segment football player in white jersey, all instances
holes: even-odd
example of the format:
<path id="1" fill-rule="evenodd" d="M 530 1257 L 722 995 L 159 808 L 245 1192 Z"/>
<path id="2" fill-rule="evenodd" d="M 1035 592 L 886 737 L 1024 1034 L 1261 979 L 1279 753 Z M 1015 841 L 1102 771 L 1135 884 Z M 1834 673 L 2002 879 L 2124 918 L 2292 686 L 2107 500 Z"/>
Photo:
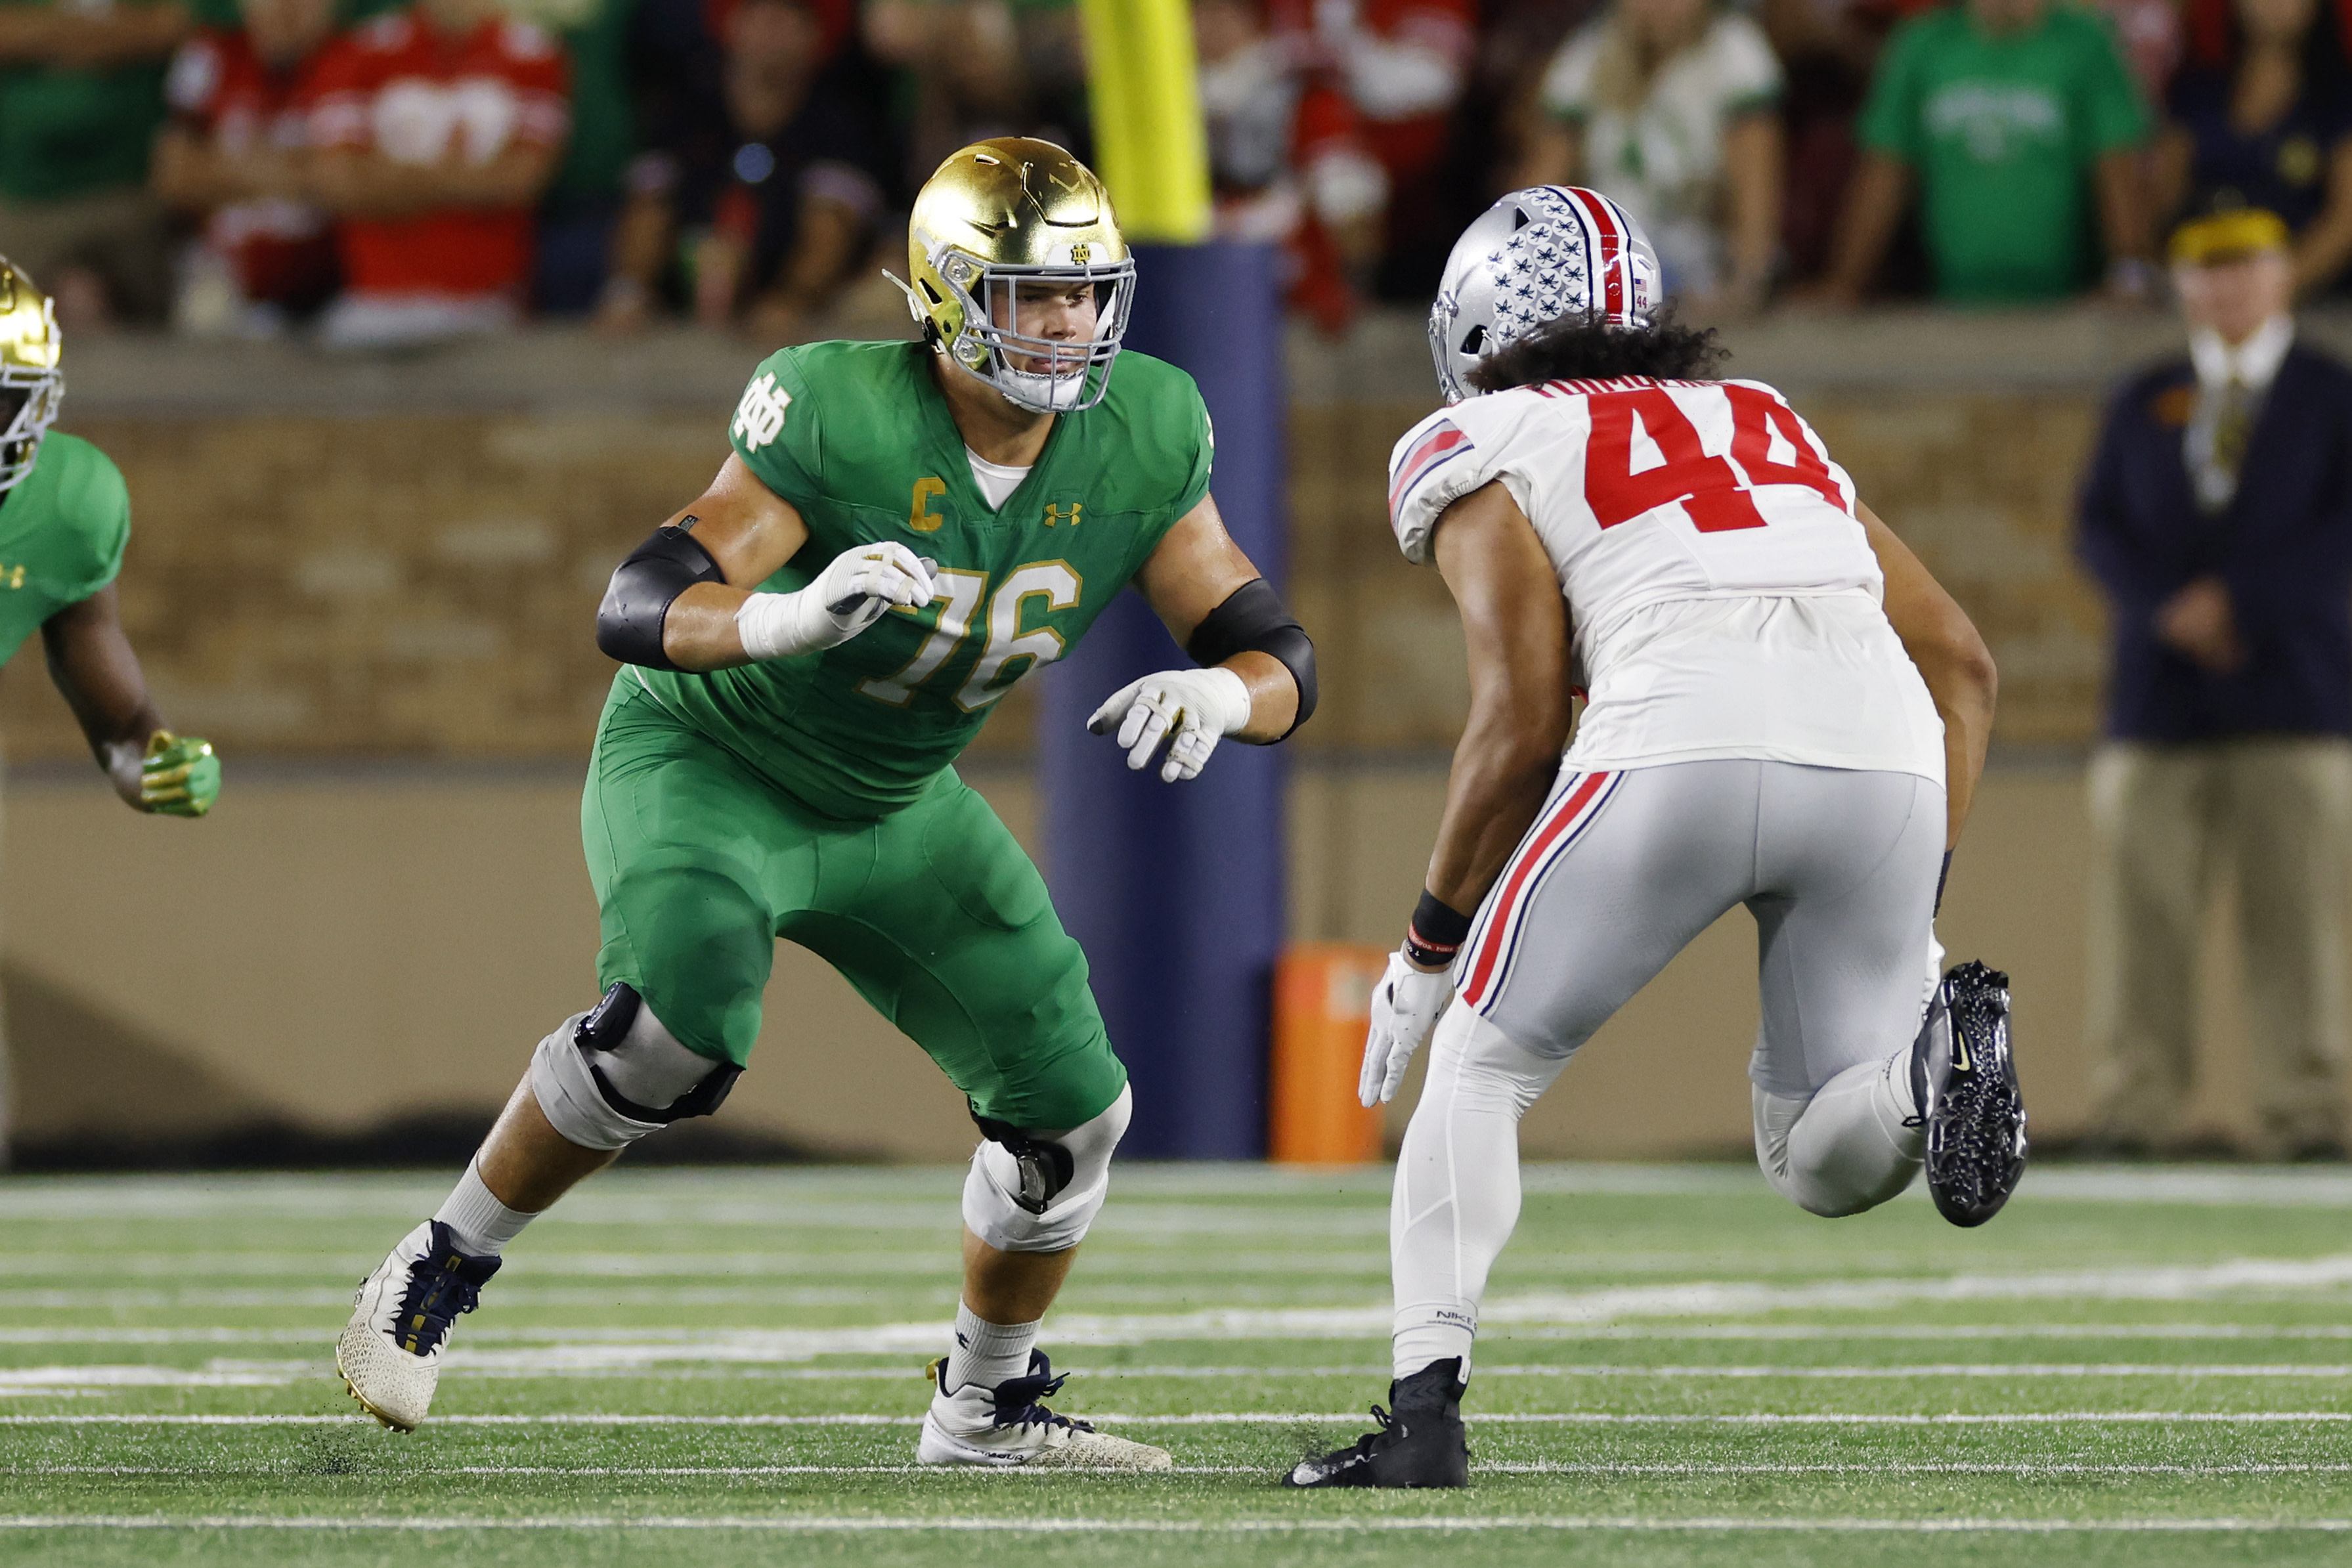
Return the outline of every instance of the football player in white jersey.
<path id="1" fill-rule="evenodd" d="M 1990 655 L 1965 615 L 1867 506 L 1805 421 L 1769 385 L 1716 379 L 1713 337 L 1653 316 L 1655 258 L 1623 210 L 1591 191 L 1543 186 L 1510 194 L 1474 223 L 1453 250 L 1430 326 L 1446 408 L 1407 433 L 1391 463 L 1391 521 L 1406 557 L 1441 571 L 1464 617 L 1473 695 L 1423 897 L 1376 994 L 1360 1089 L 1367 1106 L 1392 1098 L 1413 1052 L 1434 1033 L 1431 1064 L 1397 1171 L 1391 1217 L 1395 1380 L 1377 1432 L 1289 1472 L 1290 1486 L 1462 1486 L 1469 1471 L 1459 1407 L 1487 1274 L 1518 1216 L 1517 1121 L 1592 1033 L 1704 928 L 1743 903 L 1759 928 L 1761 1023 L 1749 1067 L 1758 1160 L 1771 1185 L 1811 1212 L 1833 1217 L 1873 1208 L 1907 1187 L 1925 1162 L 1937 1206 L 1958 1225 L 1980 1224 L 2000 1207 L 2023 1168 L 2024 1117 L 2008 1046 L 2006 977 L 1971 963 L 1944 974 L 1932 927 L 1942 880 L 1984 759 L 1997 683 Z M 1576 688 L 1586 705 L 1564 756 Z"/>

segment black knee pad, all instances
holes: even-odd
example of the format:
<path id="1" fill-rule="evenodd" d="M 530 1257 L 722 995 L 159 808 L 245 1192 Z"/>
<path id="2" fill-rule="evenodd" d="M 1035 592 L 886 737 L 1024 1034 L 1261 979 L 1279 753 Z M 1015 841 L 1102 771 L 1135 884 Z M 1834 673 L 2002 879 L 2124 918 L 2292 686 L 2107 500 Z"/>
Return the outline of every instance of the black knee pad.
<path id="1" fill-rule="evenodd" d="M 1016 1205 L 1031 1215 L 1042 1215 L 1058 1194 L 1067 1187 L 1075 1173 L 1075 1160 L 1069 1150 L 1057 1142 L 1032 1135 L 1006 1122 L 981 1115 L 975 1110 L 971 1115 L 985 1139 L 1003 1146 L 1015 1158 L 1019 1170 L 1019 1191 L 1010 1194 Z"/>
<path id="2" fill-rule="evenodd" d="M 623 1045 L 643 1005 L 641 994 L 625 982 L 616 982 L 573 1029 L 573 1044 L 582 1054 L 600 1094 L 614 1111 L 637 1121 L 665 1124 L 689 1118 L 712 1115 L 720 1108 L 743 1069 L 731 1063 L 717 1063 L 701 1080 L 666 1108 L 652 1108 L 635 1102 L 616 1089 L 594 1058 L 597 1054 L 614 1052 Z"/>

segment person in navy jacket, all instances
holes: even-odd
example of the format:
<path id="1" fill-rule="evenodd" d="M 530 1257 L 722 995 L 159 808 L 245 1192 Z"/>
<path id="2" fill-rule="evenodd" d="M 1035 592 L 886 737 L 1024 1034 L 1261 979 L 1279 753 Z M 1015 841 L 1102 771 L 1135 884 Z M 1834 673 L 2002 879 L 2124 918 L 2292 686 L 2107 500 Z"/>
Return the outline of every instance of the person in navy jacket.
<path id="1" fill-rule="evenodd" d="M 2193 1081 L 2196 954 L 2206 903 L 2225 870 L 2234 878 L 2259 1136 L 2252 1152 L 2270 1158 L 2340 1157 L 2345 1133 L 2341 1076 L 2347 1043 L 2346 900 L 2352 858 L 2352 370 L 2296 340 L 2288 230 L 2269 212 L 2242 210 L 2188 222 L 2172 239 L 2173 278 L 2190 334 L 2190 353 L 2140 373 L 2116 395 L 2081 499 L 2077 550 L 2111 603 L 2114 645 L 2105 738 L 2089 773 L 2095 858 L 2091 902 L 2087 1028 L 2103 1072 L 2097 1140 L 2116 1153 L 2179 1149 Z"/>

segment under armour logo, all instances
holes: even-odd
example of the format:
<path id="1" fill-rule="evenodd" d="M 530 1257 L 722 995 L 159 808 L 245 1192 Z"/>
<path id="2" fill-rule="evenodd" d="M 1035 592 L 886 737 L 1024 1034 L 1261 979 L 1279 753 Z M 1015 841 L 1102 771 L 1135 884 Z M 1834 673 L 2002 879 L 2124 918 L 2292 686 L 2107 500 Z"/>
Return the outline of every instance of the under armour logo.
<path id="1" fill-rule="evenodd" d="M 1045 507 L 1045 526 L 1052 527 L 1066 522 L 1075 528 L 1081 521 L 1082 502 L 1071 501 L 1066 503 L 1050 502 Z"/>
<path id="2" fill-rule="evenodd" d="M 730 425 L 730 433 L 740 439 L 746 451 L 755 451 L 772 442 L 782 430 L 791 395 L 778 387 L 773 372 L 758 376 L 746 387 Z"/>
<path id="3" fill-rule="evenodd" d="M 960 1349 L 969 1349 L 969 1338 L 959 1331 L 955 1335 Z"/>

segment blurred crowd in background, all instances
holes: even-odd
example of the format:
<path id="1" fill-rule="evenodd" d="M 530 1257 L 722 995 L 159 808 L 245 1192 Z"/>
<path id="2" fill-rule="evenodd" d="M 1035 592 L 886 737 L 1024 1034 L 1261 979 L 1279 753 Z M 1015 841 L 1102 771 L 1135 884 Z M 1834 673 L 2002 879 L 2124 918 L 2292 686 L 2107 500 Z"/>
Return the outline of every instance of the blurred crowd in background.
<path id="1" fill-rule="evenodd" d="M 0 5 L 0 247 L 56 294 L 68 328 L 166 321 L 193 335 L 312 331 L 331 346 L 397 345 L 500 329 L 530 314 L 588 319 L 614 332 L 676 317 L 787 340 L 900 250 L 910 195 L 947 151 L 984 135 L 1036 133 L 1088 154 L 1085 38 L 1074 0 L 16 0 Z M 1426 301 L 1451 237 L 1492 196 L 1521 184 L 1570 180 L 1608 192 L 1644 223 L 1685 316 L 1724 321 L 1790 299 L 1832 307 L 1885 296 L 2022 304 L 2091 293 L 2145 303 L 2161 293 L 2158 239 L 2182 217 L 2246 205 L 2286 219 L 2304 293 L 2336 288 L 2352 257 L 2352 94 L 2344 0 L 1194 0 L 1220 235 L 1278 242 L 1289 259 L 1293 308 L 1335 333 L 1370 300 Z"/>

